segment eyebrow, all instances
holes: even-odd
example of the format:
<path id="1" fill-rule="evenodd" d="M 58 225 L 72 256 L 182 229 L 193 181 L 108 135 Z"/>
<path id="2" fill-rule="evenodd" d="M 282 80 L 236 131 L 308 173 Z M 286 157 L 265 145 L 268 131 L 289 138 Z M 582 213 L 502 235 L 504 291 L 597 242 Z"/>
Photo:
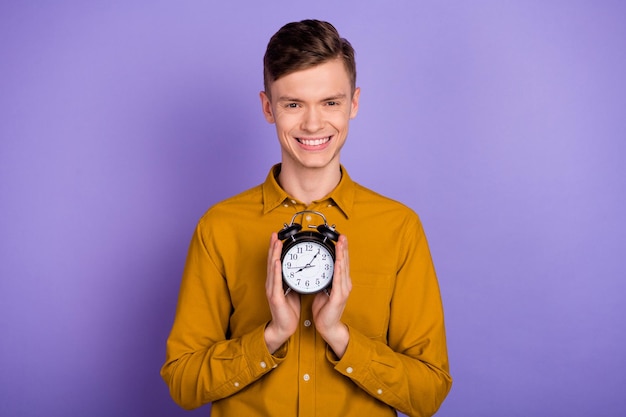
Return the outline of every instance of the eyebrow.
<path id="1" fill-rule="evenodd" d="M 348 95 L 341 93 L 320 100 L 320 102 L 330 101 L 337 100 L 345 99 Z M 279 103 L 280 102 L 288 101 L 291 102 L 302 102 L 303 100 L 294 97 L 286 96 L 282 96 L 278 98 Z"/>

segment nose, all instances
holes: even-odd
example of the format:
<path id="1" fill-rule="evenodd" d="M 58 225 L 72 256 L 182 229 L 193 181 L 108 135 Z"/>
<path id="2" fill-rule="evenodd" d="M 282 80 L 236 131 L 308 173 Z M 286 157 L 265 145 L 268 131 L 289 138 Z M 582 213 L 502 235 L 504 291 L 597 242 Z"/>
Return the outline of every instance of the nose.
<path id="1" fill-rule="evenodd" d="M 321 111 L 315 107 L 311 107 L 306 109 L 303 116 L 302 125 L 302 129 L 309 132 L 315 132 L 319 130 L 323 127 L 323 116 Z"/>

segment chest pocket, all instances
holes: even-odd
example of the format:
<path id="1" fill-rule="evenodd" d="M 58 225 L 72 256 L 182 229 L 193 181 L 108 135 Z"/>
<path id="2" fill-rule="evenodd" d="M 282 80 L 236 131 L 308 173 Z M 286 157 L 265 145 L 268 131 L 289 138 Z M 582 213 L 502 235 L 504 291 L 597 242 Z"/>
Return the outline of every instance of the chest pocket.
<path id="1" fill-rule="evenodd" d="M 386 338 L 390 314 L 390 310 L 392 279 L 390 275 L 368 273 L 368 272 L 351 271 L 352 286 L 352 290 L 342 317 L 343 321 L 350 326 L 358 330 L 365 335 L 372 338 Z"/>

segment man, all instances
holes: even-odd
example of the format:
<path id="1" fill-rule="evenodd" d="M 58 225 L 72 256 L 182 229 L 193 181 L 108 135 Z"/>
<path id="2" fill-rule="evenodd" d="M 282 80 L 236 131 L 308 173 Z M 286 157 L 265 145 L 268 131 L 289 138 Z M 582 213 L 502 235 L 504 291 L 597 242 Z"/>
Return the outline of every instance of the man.
<path id="1" fill-rule="evenodd" d="M 259 95 L 266 120 L 275 125 L 281 148 L 281 164 L 274 166 L 263 184 L 211 207 L 199 222 L 191 243 L 181 286 L 175 321 L 167 345 L 167 358 L 161 372 L 175 401 L 187 410 L 212 402 L 212 416 L 317 416 L 397 416 L 396 409 L 410 416 L 434 415 L 450 389 L 442 306 L 438 286 L 425 235 L 417 215 L 404 205 L 381 196 L 353 182 L 340 163 L 340 152 L 347 138 L 349 122 L 358 113 L 360 89 L 356 87 L 355 51 L 330 23 L 308 20 L 285 25 L 270 39 L 264 59 L 264 91 Z M 275 233 L 297 213 L 306 209 L 322 212 L 341 234 L 337 242 L 332 290 L 306 295 L 283 289 L 280 257 L 282 244 Z M 299 215 L 305 227 L 318 221 L 307 213 Z"/>

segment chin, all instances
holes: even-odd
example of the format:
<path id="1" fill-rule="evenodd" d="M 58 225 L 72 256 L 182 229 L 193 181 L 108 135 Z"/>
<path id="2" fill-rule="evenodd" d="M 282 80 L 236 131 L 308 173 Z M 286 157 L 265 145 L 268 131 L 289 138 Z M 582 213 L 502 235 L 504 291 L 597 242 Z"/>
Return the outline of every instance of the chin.
<path id="1" fill-rule="evenodd" d="M 299 161 L 301 166 L 308 169 L 323 169 L 333 165 L 335 160 L 326 158 L 314 160 L 316 159 L 306 158 L 308 159 L 302 159 Z"/>

